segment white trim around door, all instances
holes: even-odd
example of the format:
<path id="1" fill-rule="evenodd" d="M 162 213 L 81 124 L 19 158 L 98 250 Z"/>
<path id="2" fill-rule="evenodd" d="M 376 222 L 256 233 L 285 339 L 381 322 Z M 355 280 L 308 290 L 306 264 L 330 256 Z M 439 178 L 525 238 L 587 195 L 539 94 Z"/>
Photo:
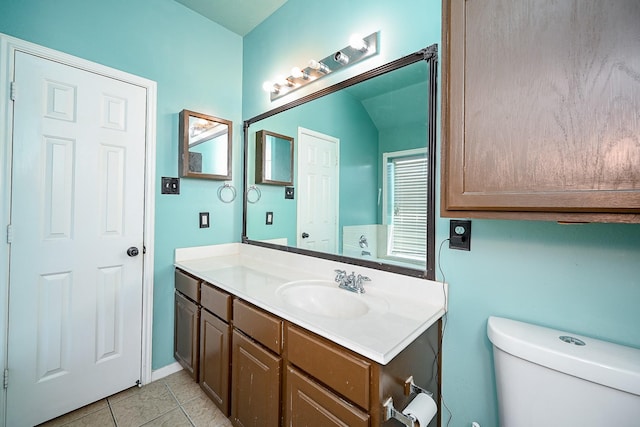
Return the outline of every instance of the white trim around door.
<path id="1" fill-rule="evenodd" d="M 0 33 L 0 218 L 0 226 L 4 235 L 0 244 L 0 322 L 0 366 L 5 373 L 7 362 L 7 350 L 8 312 L 10 228 L 11 196 L 12 185 L 11 180 L 13 113 L 12 97 L 18 96 L 19 87 L 15 91 L 11 83 L 14 72 L 14 60 L 16 51 L 23 52 L 125 82 L 146 89 L 146 118 L 144 212 L 144 252 L 143 273 L 141 381 L 146 384 L 152 381 L 151 357 L 152 343 L 154 245 L 155 191 L 156 129 L 157 84 L 153 81 L 9 36 Z M 4 387 L 0 387 L 0 414 L 6 414 L 6 393 Z M 4 426 L 5 421 L 4 416 L 0 416 L 0 427 Z"/>

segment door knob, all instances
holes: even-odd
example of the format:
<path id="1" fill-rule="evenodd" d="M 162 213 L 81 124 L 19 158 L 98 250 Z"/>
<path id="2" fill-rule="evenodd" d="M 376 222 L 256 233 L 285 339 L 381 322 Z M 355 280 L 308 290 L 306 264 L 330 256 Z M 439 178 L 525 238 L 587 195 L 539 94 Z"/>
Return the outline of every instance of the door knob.
<path id="1" fill-rule="evenodd" d="M 305 239 L 303 238 L 308 238 L 309 236 L 309 234 L 305 232 L 302 233 L 302 238 Z"/>
<path id="2" fill-rule="evenodd" d="M 137 247 L 133 247 L 133 246 L 127 249 L 127 255 L 131 257 L 134 257 L 138 255 L 139 253 L 139 251 Z"/>

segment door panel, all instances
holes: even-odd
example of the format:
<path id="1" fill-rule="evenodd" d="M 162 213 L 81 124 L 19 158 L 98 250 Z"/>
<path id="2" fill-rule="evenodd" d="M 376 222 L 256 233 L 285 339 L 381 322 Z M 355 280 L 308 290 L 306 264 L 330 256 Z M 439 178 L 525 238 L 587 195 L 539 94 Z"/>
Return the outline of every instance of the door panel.
<path id="1" fill-rule="evenodd" d="M 337 253 L 338 221 L 338 188 L 339 170 L 338 151 L 339 139 L 308 130 L 299 129 L 298 184 L 301 189 L 298 193 L 298 220 L 297 247 L 312 250 L 333 253 Z"/>
<path id="2" fill-rule="evenodd" d="M 128 257 L 127 247 L 137 246 L 142 254 L 143 237 L 146 92 L 143 88 L 17 51 L 14 77 L 19 93 L 14 104 L 11 220 L 14 234 L 10 259 L 8 367 L 11 378 L 7 392 L 7 425 L 34 425 L 134 385 L 141 375 L 142 285 L 142 256 Z"/>

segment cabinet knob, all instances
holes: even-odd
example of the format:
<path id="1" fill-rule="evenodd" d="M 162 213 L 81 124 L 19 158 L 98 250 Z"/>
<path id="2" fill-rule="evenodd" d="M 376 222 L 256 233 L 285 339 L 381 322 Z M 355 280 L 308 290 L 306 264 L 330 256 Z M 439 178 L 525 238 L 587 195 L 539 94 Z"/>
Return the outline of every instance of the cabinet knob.
<path id="1" fill-rule="evenodd" d="M 306 238 L 310 237 L 309 236 L 309 234 L 305 232 L 303 232 L 301 236 L 303 239 Z"/>

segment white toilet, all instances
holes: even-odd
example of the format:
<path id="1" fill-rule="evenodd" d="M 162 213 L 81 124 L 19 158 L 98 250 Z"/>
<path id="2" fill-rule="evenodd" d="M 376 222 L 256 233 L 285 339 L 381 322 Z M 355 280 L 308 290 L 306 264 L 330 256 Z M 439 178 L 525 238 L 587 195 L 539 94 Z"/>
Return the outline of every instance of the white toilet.
<path id="1" fill-rule="evenodd" d="M 640 350 L 499 317 L 489 317 L 487 329 L 488 336 L 493 345 L 494 361 L 500 421 L 501 427 L 640 427 Z"/>

